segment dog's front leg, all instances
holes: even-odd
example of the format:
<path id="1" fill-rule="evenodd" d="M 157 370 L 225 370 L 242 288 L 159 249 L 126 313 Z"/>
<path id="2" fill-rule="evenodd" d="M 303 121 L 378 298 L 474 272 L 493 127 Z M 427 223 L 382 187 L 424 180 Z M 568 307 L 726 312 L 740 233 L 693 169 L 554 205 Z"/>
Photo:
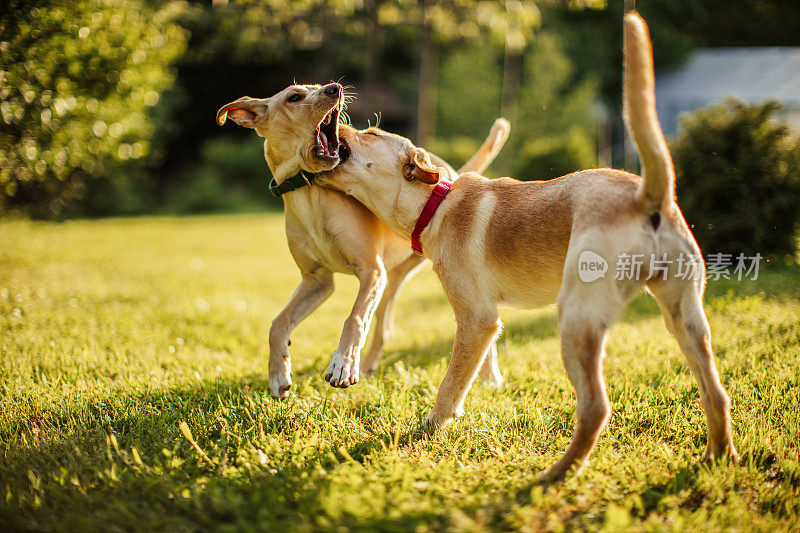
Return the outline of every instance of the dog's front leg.
<path id="1" fill-rule="evenodd" d="M 366 341 L 373 315 L 382 295 L 387 282 L 387 275 L 382 262 L 378 257 L 376 264 L 366 267 L 358 268 L 356 272 L 360 283 L 358 294 L 350 315 L 345 322 L 339 346 L 332 356 L 331 362 L 325 373 L 325 380 L 335 387 L 345 388 L 358 382 L 359 374 L 360 353 Z"/>
<path id="2" fill-rule="evenodd" d="M 457 328 L 451 360 L 439 389 L 436 402 L 426 421 L 427 430 L 432 430 L 445 425 L 463 412 L 463 403 L 467 393 L 490 346 L 500 332 L 502 325 L 498 317 L 496 309 L 488 309 L 483 312 L 468 311 L 456 313 Z"/>
<path id="3" fill-rule="evenodd" d="M 270 355 L 269 362 L 269 377 L 270 391 L 274 399 L 281 399 L 286 398 L 292 383 L 291 376 L 291 365 L 289 351 L 289 341 L 292 332 L 297 325 L 324 302 L 332 293 L 334 289 L 332 272 L 325 270 L 318 269 L 311 273 L 304 273 L 300 284 L 292 295 L 286 306 L 277 317 L 273 320 L 269 334 Z"/>

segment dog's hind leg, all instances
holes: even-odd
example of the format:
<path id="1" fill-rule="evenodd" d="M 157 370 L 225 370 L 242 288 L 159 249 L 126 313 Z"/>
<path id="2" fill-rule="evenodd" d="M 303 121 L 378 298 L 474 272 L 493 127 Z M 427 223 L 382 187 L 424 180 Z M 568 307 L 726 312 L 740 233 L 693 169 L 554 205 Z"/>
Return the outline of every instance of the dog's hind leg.
<path id="1" fill-rule="evenodd" d="M 332 293 L 334 289 L 333 277 L 330 271 L 322 269 L 316 269 L 313 273 L 303 272 L 301 282 L 280 314 L 273 320 L 269 334 L 270 355 L 269 360 L 269 376 L 270 392 L 275 399 L 285 399 L 292 384 L 291 377 L 291 366 L 289 352 L 289 341 L 292 332 L 297 325 L 322 304 Z"/>
<path id="2" fill-rule="evenodd" d="M 410 256 L 392 269 L 387 272 L 386 288 L 375 312 L 375 318 L 371 343 L 367 353 L 361 361 L 361 372 L 365 374 L 376 370 L 383 353 L 383 347 L 392 330 L 392 318 L 395 299 L 400 289 L 415 273 L 426 259 L 415 254 Z"/>
<path id="3" fill-rule="evenodd" d="M 720 381 L 713 354 L 711 342 L 711 333 L 702 304 L 703 280 L 687 280 L 672 278 L 648 284 L 648 286 L 656 298 L 665 320 L 667 328 L 677 340 L 682 351 L 698 384 L 702 407 L 705 413 L 708 426 L 708 441 L 704 456 L 705 459 L 719 458 L 728 455 L 732 458 L 738 458 L 731 436 L 730 399 Z"/>
<path id="4" fill-rule="evenodd" d="M 472 310 L 456 312 L 457 327 L 451 360 L 438 391 L 436 402 L 426 421 L 428 429 L 444 426 L 455 417 L 462 415 L 464 399 L 490 346 L 501 330 L 501 326 L 496 309 L 487 309 L 483 311 Z"/>
<path id="5" fill-rule="evenodd" d="M 576 424 L 570 444 L 558 461 L 540 475 L 542 480 L 554 480 L 562 478 L 576 462 L 581 468 L 587 460 L 611 414 L 611 408 L 603 375 L 603 362 L 608 329 L 627 299 L 616 286 L 613 279 L 607 279 L 585 282 L 579 280 L 572 266 L 579 264 L 568 256 L 565 277 L 558 299 L 559 328 L 563 362 L 569 379 L 575 389 L 577 399 L 576 414 Z"/>
<path id="6" fill-rule="evenodd" d="M 500 388 L 503 383 L 503 377 L 499 369 L 498 356 L 496 341 L 493 341 L 489 347 L 480 369 L 479 374 L 483 382 L 491 387 Z"/>

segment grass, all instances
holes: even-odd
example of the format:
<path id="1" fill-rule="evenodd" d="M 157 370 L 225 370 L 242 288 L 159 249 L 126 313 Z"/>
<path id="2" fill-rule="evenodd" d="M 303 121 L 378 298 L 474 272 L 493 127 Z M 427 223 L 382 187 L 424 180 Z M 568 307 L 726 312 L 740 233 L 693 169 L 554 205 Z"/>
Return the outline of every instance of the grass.
<path id="1" fill-rule="evenodd" d="M 758 281 L 712 283 L 706 298 L 722 380 L 731 394 L 735 441 L 744 460 L 739 465 L 698 463 L 705 441 L 705 424 L 695 384 L 652 299 L 643 295 L 633 302 L 612 330 L 605 370 L 614 412 L 587 469 L 558 485 L 538 485 L 533 478 L 565 449 L 572 431 L 575 398 L 561 365 L 554 309 L 503 313 L 506 329 L 499 342 L 501 364 L 507 383 L 499 392 L 476 383 L 467 400 L 465 417 L 428 440 L 407 446 L 399 437 L 432 407 L 455 332 L 452 314 L 432 272 L 423 272 L 404 289 L 395 315 L 398 328 L 379 373 L 344 391 L 330 388 L 321 378 L 357 289 L 354 278 L 337 277 L 337 293 L 294 332 L 292 345 L 296 387 L 288 401 L 273 402 L 267 386 L 266 332 L 300 278 L 286 248 L 281 214 L 207 217 L 125 219 L 61 223 L 0 221 L 0 530 L 110 531 L 117 530 L 435 530 L 743 530 L 796 530 L 800 525 L 800 271 L 795 267 L 766 267 Z M 180 422 L 186 422 L 202 454 L 181 434 Z"/>

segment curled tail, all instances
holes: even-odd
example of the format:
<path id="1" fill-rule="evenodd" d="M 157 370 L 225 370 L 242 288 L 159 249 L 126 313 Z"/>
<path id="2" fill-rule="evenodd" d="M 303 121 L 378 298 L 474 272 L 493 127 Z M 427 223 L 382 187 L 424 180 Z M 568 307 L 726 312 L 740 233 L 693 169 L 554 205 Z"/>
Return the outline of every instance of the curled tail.
<path id="1" fill-rule="evenodd" d="M 458 174 L 466 172 L 475 172 L 482 173 L 496 157 L 507 140 L 510 130 L 510 124 L 505 118 L 499 118 L 495 120 L 488 136 L 482 145 L 469 161 L 458 170 Z"/>
<path id="2" fill-rule="evenodd" d="M 632 134 L 642 162 L 642 175 L 645 181 L 637 193 L 637 201 L 644 210 L 650 212 L 659 211 L 674 203 L 674 185 L 675 175 L 673 163 L 657 116 L 655 102 L 655 87 L 652 48 L 646 23 L 638 14 L 630 12 L 624 16 L 624 58 L 623 111 L 626 124 Z"/>

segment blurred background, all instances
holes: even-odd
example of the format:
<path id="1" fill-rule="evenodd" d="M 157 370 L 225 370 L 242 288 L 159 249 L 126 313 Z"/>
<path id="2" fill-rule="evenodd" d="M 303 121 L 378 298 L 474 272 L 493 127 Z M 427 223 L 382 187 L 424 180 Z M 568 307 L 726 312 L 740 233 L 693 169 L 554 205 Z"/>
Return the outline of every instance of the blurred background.
<path id="1" fill-rule="evenodd" d="M 704 250 L 796 256 L 800 201 L 800 3 L 793 0 L 639 0 L 492 1 L 476 0 L 235 0 L 191 1 L 153 0 L 6 0 L 0 11 L 0 209 L 4 216 L 56 219 L 123 215 L 250 211 L 281 208 L 267 191 L 268 171 L 262 155 L 262 142 L 252 130 L 214 124 L 215 110 L 242 95 L 268 97 L 292 83 L 342 82 L 358 94 L 347 113 L 355 127 L 379 124 L 443 156 L 457 167 L 473 153 L 498 115 L 512 120 L 512 135 L 489 175 L 510 175 L 520 179 L 549 179 L 584 167 L 609 166 L 637 171 L 636 155 L 620 121 L 621 21 L 623 10 L 636 7 L 650 24 L 657 66 L 659 115 L 670 140 L 678 173 L 678 198 Z"/>

